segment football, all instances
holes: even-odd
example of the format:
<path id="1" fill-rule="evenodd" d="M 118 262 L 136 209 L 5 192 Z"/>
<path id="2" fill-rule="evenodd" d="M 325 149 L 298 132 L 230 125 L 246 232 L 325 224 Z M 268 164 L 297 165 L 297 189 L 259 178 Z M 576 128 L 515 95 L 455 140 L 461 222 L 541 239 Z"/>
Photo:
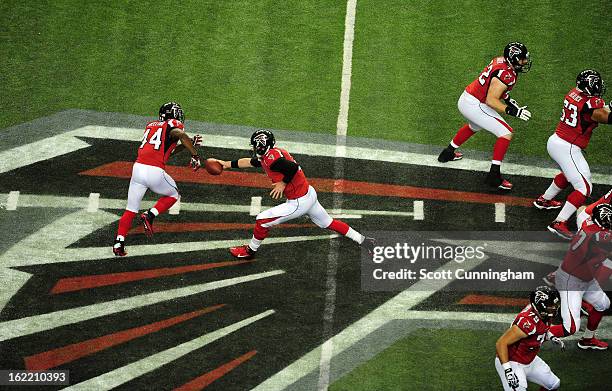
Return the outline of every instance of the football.
<path id="1" fill-rule="evenodd" d="M 211 159 L 207 159 L 205 163 L 205 170 L 211 175 L 219 175 L 223 172 L 223 167 L 220 163 L 215 160 Z"/>

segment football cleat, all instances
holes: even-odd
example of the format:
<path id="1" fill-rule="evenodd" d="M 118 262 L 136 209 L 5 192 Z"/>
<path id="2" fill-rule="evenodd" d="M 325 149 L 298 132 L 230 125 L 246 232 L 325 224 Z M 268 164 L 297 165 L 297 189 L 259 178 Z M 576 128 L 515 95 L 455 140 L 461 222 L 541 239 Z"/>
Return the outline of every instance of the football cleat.
<path id="1" fill-rule="evenodd" d="M 444 163 L 451 161 L 454 161 L 459 160 L 463 158 L 463 154 L 459 152 L 457 152 L 447 147 L 442 151 L 438 157 L 438 161 Z"/>
<path id="2" fill-rule="evenodd" d="M 556 209 L 560 208 L 563 204 L 562 202 L 555 200 L 546 200 L 543 195 L 533 202 L 533 205 L 538 209 L 543 210 Z"/>
<path id="3" fill-rule="evenodd" d="M 569 229 L 567 222 L 563 221 L 554 221 L 554 222 L 550 224 L 547 228 L 550 232 L 554 233 L 560 237 L 567 240 L 571 240 L 573 238 L 573 234 Z"/>
<path id="4" fill-rule="evenodd" d="M 597 350 L 607 350 L 608 348 L 608 343 L 600 340 L 594 337 L 592 338 L 581 338 L 578 342 L 577 344 L 580 349 L 586 350 L 590 349 Z"/>
<path id="5" fill-rule="evenodd" d="M 233 257 L 240 259 L 252 259 L 255 257 L 256 251 L 252 250 L 249 245 L 242 245 L 244 246 L 234 247 L 229 249 L 230 252 Z"/>
<path id="6" fill-rule="evenodd" d="M 496 188 L 499 190 L 509 191 L 513 188 L 513 184 L 507 180 L 502 178 L 500 174 L 498 174 L 490 172 L 487 176 L 485 180 L 485 183 L 492 187 Z"/>
<path id="7" fill-rule="evenodd" d="M 543 280 L 548 286 L 552 287 L 555 287 L 555 283 L 556 271 L 555 271 L 548 273 L 544 278 L 543 276 Z"/>
<path id="8" fill-rule="evenodd" d="M 154 215 L 148 211 L 141 214 L 140 217 L 141 224 L 143 225 L 144 231 L 147 237 L 150 238 L 152 237 L 154 232 L 153 229 L 153 221 Z"/>
<path id="9" fill-rule="evenodd" d="M 376 242 L 374 238 L 369 237 L 365 237 L 364 241 L 360 244 L 360 246 L 367 250 L 369 255 L 372 256 L 374 253 L 374 249 Z"/>
<path id="10" fill-rule="evenodd" d="M 115 256 L 126 256 L 127 254 L 127 252 L 125 250 L 125 245 L 124 241 L 122 241 L 116 240 L 114 244 L 112 249 Z"/>

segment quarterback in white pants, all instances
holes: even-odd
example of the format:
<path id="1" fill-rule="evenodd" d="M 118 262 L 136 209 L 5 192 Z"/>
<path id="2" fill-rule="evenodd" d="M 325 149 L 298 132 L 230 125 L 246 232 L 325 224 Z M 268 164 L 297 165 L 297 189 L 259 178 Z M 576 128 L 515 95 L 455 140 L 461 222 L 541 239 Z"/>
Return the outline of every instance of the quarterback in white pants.
<path id="1" fill-rule="evenodd" d="M 230 162 L 221 160 L 217 160 L 226 169 L 235 168 L 262 167 L 273 183 L 273 188 L 270 194 L 275 199 L 279 199 L 284 195 L 288 200 L 284 203 L 264 211 L 257 216 L 252 239 L 249 244 L 229 249 L 231 254 L 236 258 L 245 259 L 253 258 L 262 242 L 267 236 L 270 228 L 281 223 L 306 215 L 310 217 L 311 221 L 319 227 L 329 229 L 349 238 L 363 246 L 371 253 L 374 246 L 373 238 L 367 238 L 340 220 L 333 219 L 321 205 L 318 200 L 316 191 L 308 182 L 301 168 L 286 150 L 275 147 L 275 139 L 273 133 L 267 130 L 258 130 L 251 135 L 251 145 L 253 149 L 254 158 L 244 158 Z"/>

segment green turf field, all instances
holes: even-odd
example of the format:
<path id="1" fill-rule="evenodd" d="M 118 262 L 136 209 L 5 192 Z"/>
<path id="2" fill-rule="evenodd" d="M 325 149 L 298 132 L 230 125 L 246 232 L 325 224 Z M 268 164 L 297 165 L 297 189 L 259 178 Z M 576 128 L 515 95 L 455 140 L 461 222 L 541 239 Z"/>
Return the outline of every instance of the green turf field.
<path id="1" fill-rule="evenodd" d="M 181 102 L 189 118 L 213 122 L 334 133 L 339 102 L 345 3 L 330 0 L 313 2 L 213 1 L 174 2 L 162 9 L 143 1 L 98 3 L 77 1 L 23 2 L 8 0 L 0 5 L 4 55 L 0 59 L 1 78 L 5 93 L 0 97 L 2 106 L 14 108 L 0 113 L 0 129 L 68 108 L 76 108 L 153 115 L 161 102 L 171 99 Z M 521 77 L 512 96 L 532 109 L 533 119 L 527 124 L 511 118 L 517 136 L 509 151 L 546 157 L 545 142 L 558 118 L 562 97 L 570 88 L 578 71 L 587 66 L 597 68 L 611 81 L 612 71 L 609 48 L 593 38 L 610 36 L 612 25 L 603 22 L 612 16 L 606 1 L 597 1 L 585 7 L 580 3 L 515 1 L 493 6 L 487 1 L 452 2 L 448 1 L 360 0 L 357 7 L 349 129 L 349 135 L 445 145 L 463 121 L 455 106 L 461 91 L 510 40 L 521 40 L 529 46 L 534 62 L 531 72 Z M 589 149 L 589 162 L 608 165 L 606 129 L 601 129 Z M 466 148 L 491 150 L 492 136 L 484 133 L 470 141 Z"/>
<path id="2" fill-rule="evenodd" d="M 501 333 L 488 331 L 435 329 L 421 329 L 391 346 L 332 385 L 329 391 L 363 391 L 376 390 L 380 391 L 445 390 L 486 390 L 501 389 L 501 382 L 494 366 L 495 350 L 495 343 Z M 567 342 L 568 346 L 565 352 L 546 345 L 540 355 L 549 365 L 553 371 L 561 380 L 562 389 L 601 389 L 599 363 L 607 354 L 592 354 L 600 352 L 583 352 L 575 347 L 575 342 Z M 538 390 L 539 386 L 532 384 L 529 389 Z M 571 355 L 572 359 L 566 359 Z"/>

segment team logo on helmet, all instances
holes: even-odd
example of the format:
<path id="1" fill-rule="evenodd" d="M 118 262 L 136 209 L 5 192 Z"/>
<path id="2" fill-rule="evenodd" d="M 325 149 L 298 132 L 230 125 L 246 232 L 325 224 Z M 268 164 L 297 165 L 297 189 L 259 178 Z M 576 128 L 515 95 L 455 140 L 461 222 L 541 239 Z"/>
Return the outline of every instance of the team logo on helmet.
<path id="1" fill-rule="evenodd" d="M 262 133 L 257 135 L 253 138 L 253 142 L 255 143 L 257 147 L 264 147 L 267 145 L 268 139 L 267 135 Z"/>
<path id="2" fill-rule="evenodd" d="M 540 291 L 539 290 L 535 292 L 535 298 L 534 300 L 536 304 L 538 304 L 542 302 L 546 302 L 549 298 L 548 294 L 544 293 L 546 292 Z"/>

